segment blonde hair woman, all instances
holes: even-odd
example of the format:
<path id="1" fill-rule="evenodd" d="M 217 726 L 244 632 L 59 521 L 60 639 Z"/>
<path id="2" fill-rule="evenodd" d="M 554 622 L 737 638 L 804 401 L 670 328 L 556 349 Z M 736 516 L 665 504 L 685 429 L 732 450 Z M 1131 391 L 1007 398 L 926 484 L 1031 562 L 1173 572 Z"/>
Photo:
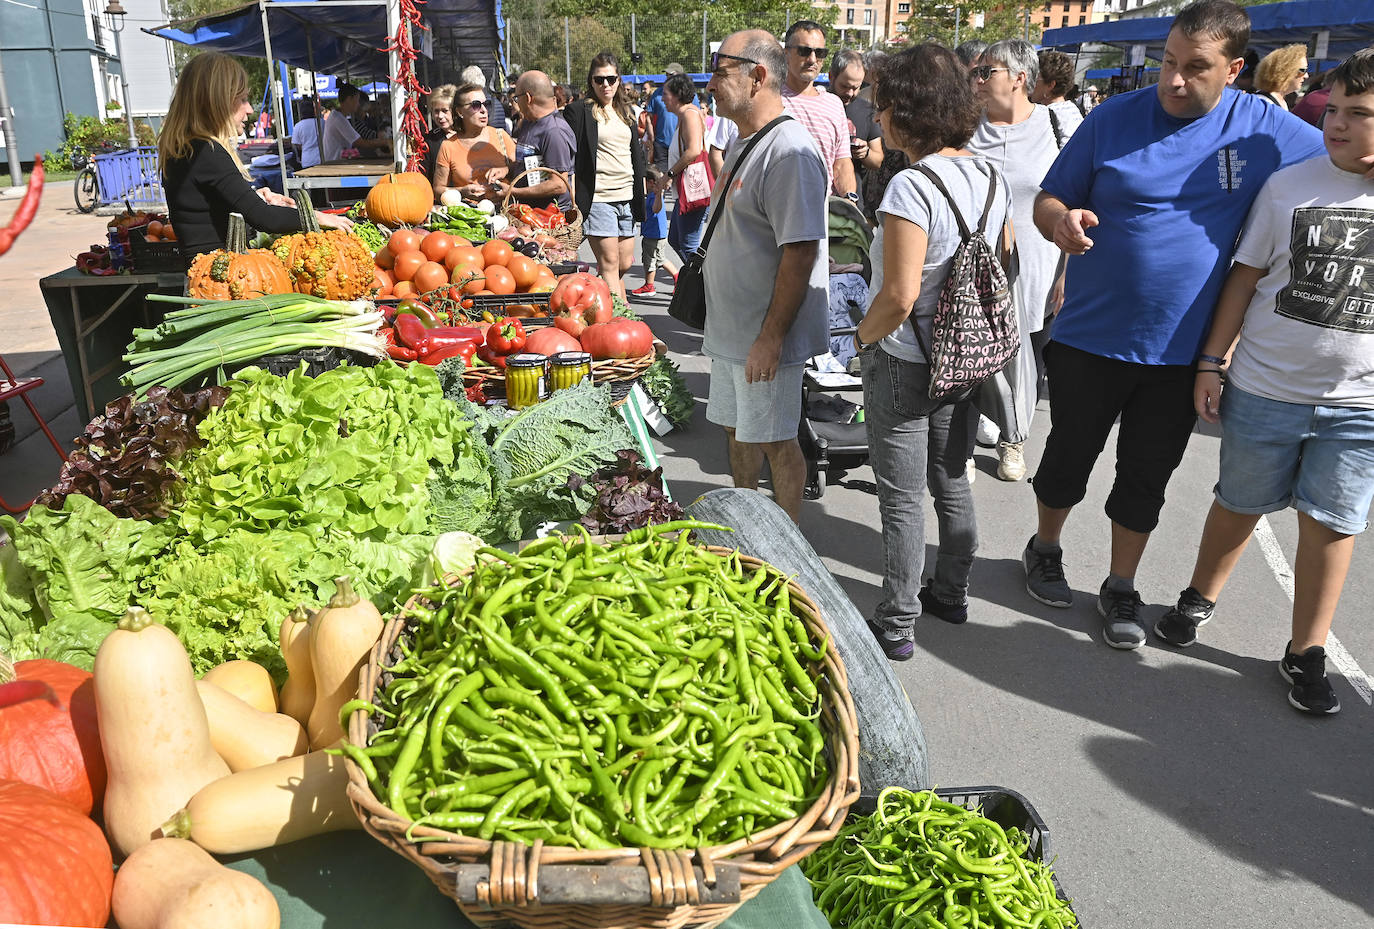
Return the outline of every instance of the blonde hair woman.
<path id="1" fill-rule="evenodd" d="M 485 88 L 475 83 L 468 83 L 458 88 L 453 105 L 456 134 L 440 145 L 432 185 L 436 203 L 450 189 L 457 189 L 466 201 L 474 203 L 497 194 L 499 190 L 498 182 L 506 177 L 509 167 L 515 156 L 514 142 L 504 130 L 489 125 L 489 103 Z"/>
<path id="2" fill-rule="evenodd" d="M 1276 50 L 1265 56 L 1257 66 L 1255 78 L 1255 92 L 1287 110 L 1286 96 L 1298 91 L 1308 74 L 1306 46 L 1302 44 L 1294 44 Z"/>
<path id="3" fill-rule="evenodd" d="M 424 174 L 433 183 L 439 150 L 443 142 L 454 137 L 456 133 L 454 126 L 454 100 L 457 90 L 456 85 L 450 83 L 438 86 L 429 95 L 427 105 L 431 128 L 424 138 L 428 144 L 424 164 Z"/>
<path id="4" fill-rule="evenodd" d="M 252 111 L 248 76 L 234 58 L 218 52 L 203 52 L 190 60 L 179 76 L 159 140 L 159 157 L 169 214 L 177 230 L 183 256 L 188 264 L 195 255 L 225 247 L 230 213 L 241 213 L 250 225 L 262 231 L 280 233 L 299 231 L 302 225 L 296 210 L 287 199 L 264 189 L 255 190 L 242 163 L 235 153 L 233 139 L 240 134 L 243 122 Z M 341 217 L 316 213 L 322 227 L 349 229 L 353 223 Z"/>

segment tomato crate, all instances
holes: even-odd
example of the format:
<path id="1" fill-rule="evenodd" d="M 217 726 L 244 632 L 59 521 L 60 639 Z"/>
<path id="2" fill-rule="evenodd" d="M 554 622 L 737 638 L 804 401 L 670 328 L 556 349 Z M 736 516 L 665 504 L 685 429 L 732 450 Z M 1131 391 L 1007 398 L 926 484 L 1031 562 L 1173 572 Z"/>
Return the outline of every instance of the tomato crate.
<path id="1" fill-rule="evenodd" d="M 128 240 L 133 270 L 137 273 L 184 273 L 188 266 L 180 253 L 177 241 L 147 241 L 145 237 L 147 225 L 130 228 Z"/>
<path id="2" fill-rule="evenodd" d="M 977 786 L 954 788 L 936 788 L 935 793 L 940 799 L 975 811 L 1005 829 L 1016 828 L 1028 837 L 1029 843 L 1028 854 L 1032 859 L 1052 864 L 1050 829 L 1031 803 L 1018 791 L 998 786 Z M 850 816 L 872 814 L 876 809 L 878 794 L 864 792 L 850 809 Z M 1060 900 L 1071 903 L 1056 872 L 1052 872 L 1053 883 Z M 1079 929 L 1086 929 L 1075 911 Z"/>
<path id="3" fill-rule="evenodd" d="M 507 295 L 495 294 L 479 294 L 466 298 L 472 300 L 472 311 L 476 313 L 486 311 L 497 317 L 516 315 L 534 318 L 548 315 L 549 311 L 550 296 L 548 292 L 539 293 L 511 294 Z M 522 308 L 534 308 L 532 313 Z M 512 313 L 513 308 L 518 312 Z"/>

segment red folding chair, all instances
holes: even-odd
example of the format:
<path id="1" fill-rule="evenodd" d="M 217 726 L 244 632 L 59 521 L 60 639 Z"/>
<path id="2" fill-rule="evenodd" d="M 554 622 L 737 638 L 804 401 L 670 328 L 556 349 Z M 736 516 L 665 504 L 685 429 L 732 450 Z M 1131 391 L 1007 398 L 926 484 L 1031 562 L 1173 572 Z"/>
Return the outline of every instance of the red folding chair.
<path id="1" fill-rule="evenodd" d="M 61 444 L 54 435 L 28 395 L 29 392 L 43 384 L 44 380 L 39 377 L 16 378 L 4 360 L 0 355 L 0 403 L 16 397 L 22 400 L 57 453 L 65 463 L 67 456 Z M 0 495 L 0 508 L 12 514 L 24 513 L 33 503 L 33 498 L 18 509 L 11 505 Z"/>

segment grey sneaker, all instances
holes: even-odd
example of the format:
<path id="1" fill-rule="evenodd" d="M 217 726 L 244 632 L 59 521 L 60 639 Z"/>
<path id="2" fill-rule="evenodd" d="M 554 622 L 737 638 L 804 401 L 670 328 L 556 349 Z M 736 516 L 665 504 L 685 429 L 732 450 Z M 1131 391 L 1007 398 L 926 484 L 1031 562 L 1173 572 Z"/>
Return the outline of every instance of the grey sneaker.
<path id="1" fill-rule="evenodd" d="M 997 475 L 1000 480 L 1014 482 L 1022 480 L 1026 474 L 1026 468 L 1023 456 L 1023 443 L 1016 443 L 998 442 L 997 447 L 997 454 L 999 461 Z"/>
<path id="2" fill-rule="evenodd" d="M 1058 608 L 1068 608 L 1072 602 L 1072 592 L 1065 578 L 1062 562 L 1062 549 L 1050 554 L 1041 553 L 1033 548 L 1034 534 L 1023 551 L 1022 562 L 1027 577 L 1026 590 L 1036 601 Z"/>
<path id="3" fill-rule="evenodd" d="M 1189 647 L 1197 642 L 1197 629 L 1208 622 L 1212 616 L 1215 603 L 1206 599 L 1195 589 L 1190 586 L 1180 593 L 1177 603 L 1156 622 L 1154 630 L 1158 637 L 1169 644 L 1182 648 Z"/>
<path id="4" fill-rule="evenodd" d="M 1146 634 L 1141 617 L 1142 601 L 1137 591 L 1122 592 L 1109 589 L 1104 581 L 1098 597 L 1098 610 L 1103 619 L 1103 636 L 1105 643 L 1114 648 L 1128 650 L 1139 648 L 1145 642 Z"/>
<path id="5" fill-rule="evenodd" d="M 1278 666 L 1282 677 L 1292 685 L 1288 697 L 1290 704 L 1300 711 L 1316 715 L 1334 715 L 1340 711 L 1339 700 L 1326 675 L 1324 649 L 1320 646 L 1312 646 L 1299 655 L 1291 654 L 1291 640 Z"/>

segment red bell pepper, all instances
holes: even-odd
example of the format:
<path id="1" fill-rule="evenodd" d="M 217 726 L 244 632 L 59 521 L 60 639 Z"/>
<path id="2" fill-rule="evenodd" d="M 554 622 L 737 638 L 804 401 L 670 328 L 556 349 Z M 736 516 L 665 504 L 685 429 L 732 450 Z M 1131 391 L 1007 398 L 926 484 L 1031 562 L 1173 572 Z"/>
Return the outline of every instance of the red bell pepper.
<path id="1" fill-rule="evenodd" d="M 495 355 L 504 356 L 520 352 L 526 345 L 526 333 L 520 319 L 512 317 L 506 317 L 490 327 L 486 334 L 485 345 L 492 350 Z"/>
<path id="2" fill-rule="evenodd" d="M 424 350 L 428 336 L 429 331 L 417 316 L 407 313 L 400 313 L 396 318 L 394 325 L 397 339 L 400 344 L 417 351 Z"/>
<path id="3" fill-rule="evenodd" d="M 470 326 L 458 326 L 454 327 L 438 327 L 428 330 L 425 347 L 425 351 L 432 351 L 436 349 L 466 343 L 476 346 L 482 344 L 484 340 L 484 334 L 481 328 Z"/>
<path id="4" fill-rule="evenodd" d="M 427 365 L 436 366 L 443 360 L 454 357 L 462 357 L 465 366 L 471 367 L 476 348 L 475 343 L 464 341 L 441 347 L 435 348 L 420 357 L 420 361 Z"/>

